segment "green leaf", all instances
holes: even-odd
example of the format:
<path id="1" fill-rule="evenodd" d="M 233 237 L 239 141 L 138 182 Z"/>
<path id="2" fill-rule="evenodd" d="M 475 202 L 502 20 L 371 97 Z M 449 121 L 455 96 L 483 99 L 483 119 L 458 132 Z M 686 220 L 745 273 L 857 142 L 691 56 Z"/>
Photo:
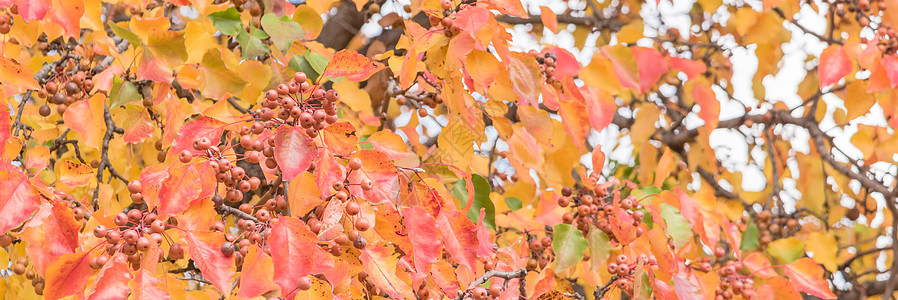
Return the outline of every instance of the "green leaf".
<path id="1" fill-rule="evenodd" d="M 319 54 L 310 51 L 306 52 L 304 56 L 314 70 L 319 74 L 323 74 L 324 71 L 329 63 L 329 59 Z"/>
<path id="2" fill-rule="evenodd" d="M 790 238 L 780 239 L 772 242 L 768 245 L 767 250 L 768 254 L 777 259 L 782 263 L 790 263 L 805 255 L 805 244 L 794 237 L 788 237 Z"/>
<path id="3" fill-rule="evenodd" d="M 690 224 L 680 213 L 678 209 L 664 202 L 661 206 L 661 216 L 667 226 L 665 231 L 671 238 L 675 247 L 679 248 L 686 244 L 693 235 L 693 231 Z"/>
<path id="4" fill-rule="evenodd" d="M 749 222 L 745 230 L 742 235 L 740 250 L 753 250 L 757 248 L 759 244 L 759 232 L 758 228 L 754 222 Z"/>
<path id="5" fill-rule="evenodd" d="M 505 200 L 507 206 L 513 211 L 522 208 L 522 201 L 514 197 L 506 197 Z"/>
<path id="6" fill-rule="evenodd" d="M 117 25 L 111 21 L 106 22 L 108 25 L 116 35 L 126 40 L 132 44 L 136 48 L 142 44 L 139 38 L 139 36 L 132 32 L 128 29 L 121 27 Z"/>
<path id="7" fill-rule="evenodd" d="M 115 76 L 113 79 L 113 86 L 110 94 L 111 107 L 116 107 L 124 105 L 128 103 L 134 102 L 142 99 L 135 86 L 129 81 L 124 81 L 121 77 Z"/>
<path id="8" fill-rule="evenodd" d="M 596 271 L 600 267 L 605 266 L 606 261 L 610 255 L 611 248 L 610 239 L 604 232 L 593 226 L 590 230 L 588 240 L 588 244 L 592 262 L 591 271 Z"/>
<path id="9" fill-rule="evenodd" d="M 575 227 L 569 224 L 557 224 L 553 230 L 553 241 L 552 245 L 556 256 L 555 260 L 556 266 L 555 272 L 560 272 L 576 265 L 583 258 L 583 252 L 587 247 L 587 242 L 579 230 Z"/>
<path id="10" fill-rule="evenodd" d="M 231 35 L 235 35 L 243 31 L 243 27 L 239 12 L 233 7 L 231 7 L 226 10 L 221 11 L 209 14 L 208 18 L 213 22 L 213 26 L 224 34 Z"/>
<path id="11" fill-rule="evenodd" d="M 634 190 L 630 193 L 638 199 L 642 199 L 650 195 L 659 194 L 663 191 L 659 188 L 655 186 L 648 186 L 637 190 Z"/>
<path id="12" fill-rule="evenodd" d="M 306 74 L 309 79 L 313 82 L 317 81 L 317 79 L 320 75 L 311 65 L 304 56 L 298 55 L 294 55 L 290 60 L 288 64 L 294 71 L 300 71 Z"/>
<path id="13" fill-rule="evenodd" d="M 465 214 L 475 223 L 478 221 L 481 208 L 485 210 L 484 224 L 491 229 L 495 229 L 495 208 L 489 196 L 491 192 L 489 184 L 484 177 L 474 174 L 472 180 L 475 192 L 473 203 L 471 209 Z M 466 201 L 468 197 L 468 193 L 466 188 L 466 184 L 464 180 L 460 180 L 455 183 L 451 192 L 460 202 L 462 208 L 467 205 Z"/>
<path id="14" fill-rule="evenodd" d="M 269 52 L 271 50 L 262 41 L 256 34 L 252 34 L 241 30 L 236 39 L 240 45 L 242 50 L 242 58 L 247 59 L 254 58 L 260 56 Z M 261 30 L 253 29 L 253 31 L 257 32 L 261 32 Z"/>
<path id="15" fill-rule="evenodd" d="M 300 25 L 287 16 L 284 16 L 279 18 L 272 13 L 267 13 L 261 19 L 261 26 L 270 37 L 271 41 L 285 54 L 289 47 L 295 40 L 302 40 L 306 35 Z"/>

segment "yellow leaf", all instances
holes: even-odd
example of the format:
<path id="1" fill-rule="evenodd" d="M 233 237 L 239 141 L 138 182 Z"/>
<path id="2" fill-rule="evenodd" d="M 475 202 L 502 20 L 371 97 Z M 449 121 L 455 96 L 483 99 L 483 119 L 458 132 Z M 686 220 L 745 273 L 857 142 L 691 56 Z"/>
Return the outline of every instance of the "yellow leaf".
<path id="1" fill-rule="evenodd" d="M 812 252 L 814 261 L 822 265 L 831 272 L 835 272 L 838 266 L 837 255 L 838 251 L 837 242 L 834 235 L 829 232 L 815 231 L 810 234 L 806 240 L 807 250 Z"/>
<path id="2" fill-rule="evenodd" d="M 847 111 L 847 120 L 853 120 L 856 118 L 867 114 L 876 101 L 874 95 L 866 92 L 867 86 L 866 81 L 860 80 L 850 82 L 846 89 L 843 98 L 845 107 Z"/>
<path id="3" fill-rule="evenodd" d="M 187 22 L 184 32 L 185 46 L 187 50 L 188 57 L 186 63 L 192 64 L 201 62 L 206 52 L 211 48 L 216 46 L 217 42 L 209 31 L 202 23 L 194 22 Z"/>
<path id="4" fill-rule="evenodd" d="M 319 13 L 315 9 L 308 5 L 298 5 L 294 11 L 292 19 L 298 23 L 306 33 L 306 38 L 311 40 L 316 38 L 320 33 L 323 26 L 323 22 Z"/>
<path id="5" fill-rule="evenodd" d="M 621 28 L 621 29 L 617 34 L 618 43 L 635 44 L 639 39 L 643 38 L 644 26 L 644 22 L 633 22 Z"/>
<path id="6" fill-rule="evenodd" d="M 447 126 L 443 128 L 437 139 L 437 152 L 433 155 L 438 161 L 461 168 L 463 170 L 467 170 L 472 157 L 474 153 L 474 137 L 469 130 L 460 119 L 451 118 Z"/>
<path id="7" fill-rule="evenodd" d="M 347 80 L 343 80 L 336 83 L 333 86 L 341 96 L 340 99 L 341 103 L 346 104 L 352 110 L 356 112 L 363 112 L 372 113 L 371 99 L 368 93 L 363 90 L 358 88 L 359 83 Z"/>

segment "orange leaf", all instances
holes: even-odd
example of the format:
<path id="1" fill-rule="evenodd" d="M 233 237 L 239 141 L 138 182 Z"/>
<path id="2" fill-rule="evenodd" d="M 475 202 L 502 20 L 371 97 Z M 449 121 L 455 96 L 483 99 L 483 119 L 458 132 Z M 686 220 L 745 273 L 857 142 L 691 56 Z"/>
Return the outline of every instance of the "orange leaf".
<path id="1" fill-rule="evenodd" d="M 58 183 L 64 184 L 70 187 L 77 187 L 86 186 L 94 177 L 94 171 L 89 165 L 67 160 L 66 161 L 62 161 L 56 166 L 58 171 Z"/>
<path id="2" fill-rule="evenodd" d="M 822 52 L 819 58 L 818 73 L 819 81 L 821 88 L 837 82 L 847 75 L 848 75 L 852 68 L 850 60 L 841 46 L 837 45 L 831 45 Z M 894 86 L 895 79 L 892 80 Z"/>
<path id="3" fill-rule="evenodd" d="M 297 285 L 300 278 L 312 274 L 322 273 L 333 268 L 334 264 L 334 257 L 317 245 L 318 239 L 301 220 L 291 217 L 280 217 L 278 221 L 274 223 L 271 229 L 271 235 L 268 240 L 271 250 L 271 254 L 274 267 L 274 281 L 281 287 L 281 295 L 291 300 L 298 290 Z"/>
<path id="4" fill-rule="evenodd" d="M 200 116 L 195 119 L 188 121 L 181 126 L 175 139 L 172 143 L 172 145 L 168 152 L 169 157 L 176 157 L 184 150 L 188 150 L 191 154 L 196 155 L 203 152 L 193 148 L 194 142 L 201 138 L 206 138 L 214 145 L 218 144 L 224 128 L 226 124 L 220 121 L 203 116 Z M 180 122 L 184 120 L 179 120 L 175 122 Z"/>
<path id="5" fill-rule="evenodd" d="M 359 182 L 366 178 L 372 181 L 374 186 L 369 190 L 364 190 L 358 185 L 351 185 L 349 188 L 353 195 L 360 196 L 372 203 L 392 203 L 398 198 L 399 192 L 399 184 L 398 173 L 394 164 L 385 154 L 373 149 L 365 149 L 357 152 L 352 155 L 353 158 L 359 158 L 362 162 L 361 172 L 356 171 L 351 173 L 349 177 L 350 182 L 354 183 Z"/>
<path id="6" fill-rule="evenodd" d="M 601 173 L 604 166 L 605 160 L 605 154 L 602 150 L 602 145 L 597 145 L 592 152 L 592 164 L 593 172 L 597 173 Z"/>
<path id="7" fill-rule="evenodd" d="M 94 289 L 87 297 L 88 300 L 103 299 L 126 299 L 130 291 L 128 284 L 132 277 L 125 255 L 119 251 L 108 260 L 98 274 Z"/>
<path id="8" fill-rule="evenodd" d="M 366 141 L 372 145 L 375 149 L 386 155 L 389 159 L 396 160 L 403 158 L 408 154 L 408 147 L 401 136 L 391 131 L 377 131 L 368 137 Z"/>
<path id="9" fill-rule="evenodd" d="M 242 267 L 242 272 L 240 278 L 240 289 L 237 294 L 238 297 L 245 298 L 252 298 L 260 296 L 270 291 L 279 289 L 278 285 L 273 282 L 273 263 L 270 256 L 260 249 L 259 245 L 251 245 L 245 258 Z"/>
<path id="10" fill-rule="evenodd" d="M 317 237 L 319 241 L 331 241 L 338 237 L 343 231 L 343 226 L 339 221 L 343 218 L 344 206 L 345 208 L 344 202 L 338 200 L 336 201 L 329 201 L 324 210 L 321 217 L 321 221 L 322 225 Z"/>
<path id="11" fill-rule="evenodd" d="M 322 202 L 318 188 L 315 179 L 315 175 L 306 172 L 301 174 L 289 182 L 289 186 L 288 197 L 291 216 L 298 217 L 302 217 L 303 216 Z"/>
<path id="12" fill-rule="evenodd" d="M 40 196 L 36 188 L 32 186 L 23 172 L 11 164 L 3 163 L 0 166 L 0 191 L 4 191 L 0 196 L 0 215 L 4 216 L 0 221 L 0 232 L 5 233 L 9 230 L 17 227 L 30 218 L 35 211 L 39 208 L 40 200 Z"/>
<path id="13" fill-rule="evenodd" d="M 628 88 L 639 89 L 639 70 L 636 59 L 630 50 L 630 48 L 620 45 L 614 46 L 606 46 L 601 48 L 602 53 L 612 62 L 612 68 L 620 81 L 622 87 Z"/>
<path id="14" fill-rule="evenodd" d="M 79 291 L 83 290 L 83 287 L 86 282 L 93 274 L 93 270 L 89 267 L 89 263 L 91 256 L 87 253 L 69 253 L 62 256 L 47 268 L 45 275 L 46 284 L 44 298 L 53 300 L 74 294 Z"/>
<path id="15" fill-rule="evenodd" d="M 540 18 L 544 26 L 554 33 L 558 34 L 558 26 L 557 15 L 549 8 L 545 6 L 540 7 L 541 12 L 540 14 Z"/>
<path id="16" fill-rule="evenodd" d="M 397 265 L 399 262 L 398 254 L 380 243 L 371 243 L 362 251 L 361 258 L 363 270 L 369 275 L 368 280 L 388 294 L 391 298 L 398 299 L 415 299 L 411 286 L 396 275 Z"/>
<path id="17" fill-rule="evenodd" d="M 76 38 L 80 36 L 81 25 L 80 22 L 82 16 L 85 10 L 84 4 L 82 0 L 53 0 L 51 8 L 45 17 L 44 22 L 49 21 L 59 25 L 65 30 L 66 36 Z"/>
<path id="18" fill-rule="evenodd" d="M 78 234 L 81 228 L 81 223 L 75 220 L 73 210 L 66 204 L 58 202 L 54 204 L 45 203 L 32 219 L 27 223 L 20 238 L 27 243 L 26 251 L 33 262 L 35 271 L 39 274 L 44 274 L 46 268 L 61 256 L 66 254 L 75 253 L 79 245 Z"/>
<path id="19" fill-rule="evenodd" d="M 343 77 L 351 81 L 364 81 L 373 74 L 385 68 L 383 64 L 373 61 L 353 50 L 343 49 L 336 53 L 330 61 L 322 75 L 323 76 L 332 78 Z"/>
<path id="20" fill-rule="evenodd" d="M 513 89 L 519 98 L 518 102 L 523 105 L 536 106 L 538 102 L 540 82 L 543 81 L 537 61 L 530 55 L 523 53 L 513 52 L 508 62 L 508 70 L 509 76 L 513 85 Z"/>
<path id="21" fill-rule="evenodd" d="M 204 278 L 212 283 L 222 294 L 226 295 L 230 294 L 233 280 L 235 276 L 236 268 L 234 264 L 233 257 L 226 257 L 221 251 L 221 245 L 226 242 L 224 235 L 216 232 L 206 231 L 187 231 L 186 236 L 186 241 L 190 256 L 200 270 Z"/>
<path id="22" fill-rule="evenodd" d="M 338 122 L 333 124 L 332 124 L 323 130 L 323 136 L 326 145 L 337 154 L 345 156 L 350 154 L 358 149 L 358 137 L 356 134 L 356 128 L 348 122 Z"/>
<path id="23" fill-rule="evenodd" d="M 21 65 L 14 60 L 0 55 L 0 82 L 7 94 L 15 94 L 28 89 L 33 89 L 35 90 L 39 88 L 38 82 L 33 78 L 33 74 L 31 70 Z"/>
<path id="24" fill-rule="evenodd" d="M 216 188 L 215 173 L 210 164 L 216 162 L 199 162 L 184 164 L 178 162 L 171 166 L 168 171 L 168 177 L 162 181 L 161 187 L 158 194 L 159 203 L 158 210 L 158 216 L 163 219 L 177 214 L 185 210 L 196 201 L 212 196 Z"/>
<path id="25" fill-rule="evenodd" d="M 102 139 L 106 129 L 104 118 L 104 106 L 103 102 L 105 98 L 102 94 L 97 94 L 89 99 L 75 102 L 66 109 L 63 115 L 63 119 L 66 125 L 74 131 L 80 134 L 86 145 L 95 148 L 100 149 L 102 145 Z"/>
<path id="26" fill-rule="evenodd" d="M 771 264 L 767 258 L 763 255 L 757 252 L 755 252 L 744 258 L 742 262 L 744 266 L 750 270 L 754 275 L 763 278 L 770 278 L 776 276 Z"/>
<path id="27" fill-rule="evenodd" d="M 810 258 L 804 257 L 786 265 L 784 269 L 786 276 L 791 279 L 792 284 L 798 291 L 805 292 L 819 298 L 826 299 L 836 299 L 836 295 L 832 291 L 826 280 L 823 268 Z"/>
<path id="28" fill-rule="evenodd" d="M 711 129 L 716 128 L 719 120 L 720 109 L 720 105 L 712 89 L 708 85 L 706 81 L 701 79 L 687 81 L 686 90 L 689 98 L 690 97 L 700 106 L 699 117 L 705 122 L 705 126 Z"/>

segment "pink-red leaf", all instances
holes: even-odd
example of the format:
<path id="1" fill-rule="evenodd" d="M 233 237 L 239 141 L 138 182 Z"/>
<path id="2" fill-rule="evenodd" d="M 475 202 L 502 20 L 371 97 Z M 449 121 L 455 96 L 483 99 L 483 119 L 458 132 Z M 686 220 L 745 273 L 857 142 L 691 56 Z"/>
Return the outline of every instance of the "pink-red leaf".
<path id="1" fill-rule="evenodd" d="M 312 138 L 306 135 L 301 127 L 282 126 L 277 129 L 275 138 L 274 157 L 283 175 L 283 180 L 291 180 L 301 173 L 306 171 L 317 157 L 318 153 L 316 146 Z"/>
<path id="2" fill-rule="evenodd" d="M 391 298 L 398 299 L 415 299 L 411 286 L 396 275 L 397 266 L 399 262 L 399 259 L 394 251 L 379 243 L 372 243 L 363 250 L 360 257 L 363 270 L 369 275 L 368 280 L 388 294 Z"/>
<path id="3" fill-rule="evenodd" d="M 215 173 L 210 164 L 215 162 L 196 162 L 185 164 L 177 163 L 169 168 L 168 173 L 168 177 L 163 180 L 158 195 L 159 201 L 158 212 L 159 218 L 164 218 L 172 216 L 185 210 L 196 201 L 213 195 L 216 186 Z"/>
<path id="4" fill-rule="evenodd" d="M 822 52 L 819 58 L 818 73 L 820 87 L 824 87 L 837 82 L 847 75 L 848 75 L 852 68 L 850 58 L 840 45 L 831 45 Z"/>
<path id="5" fill-rule="evenodd" d="M 554 46 L 544 48 L 541 53 L 551 53 L 555 55 L 554 77 L 561 78 L 568 76 L 574 76 L 578 75 L 582 66 L 577 60 L 575 56 L 567 50 Z"/>
<path id="6" fill-rule="evenodd" d="M 188 231 L 186 235 L 186 241 L 190 256 L 200 270 L 204 278 L 209 281 L 224 295 L 229 295 L 231 291 L 233 281 L 235 277 L 236 269 L 233 256 L 229 257 L 224 256 L 221 250 L 221 245 L 227 241 L 221 233 L 208 231 Z"/>
<path id="7" fill-rule="evenodd" d="M 403 214 L 404 218 L 403 223 L 414 248 L 414 259 L 415 267 L 418 272 L 429 272 L 432 264 L 441 257 L 442 251 L 442 246 L 440 241 L 441 233 L 436 227 L 437 224 L 433 217 L 420 207 L 413 207 L 403 210 Z"/>
<path id="8" fill-rule="evenodd" d="M 639 89 L 640 93 L 646 93 L 652 86 L 656 84 L 661 76 L 669 70 L 668 62 L 655 48 L 633 47 L 632 46 L 631 51 L 636 60 L 639 72 Z"/>
<path id="9" fill-rule="evenodd" d="M 602 53 L 611 61 L 613 70 L 623 87 L 637 89 L 639 88 L 639 79 L 640 77 L 639 70 L 636 59 L 631 51 L 628 47 L 620 45 L 614 46 L 606 46 L 601 48 Z"/>
<path id="10" fill-rule="evenodd" d="M 742 261 L 743 265 L 755 275 L 761 278 L 769 278 L 773 277 L 777 275 L 774 271 L 770 262 L 765 256 L 757 252 L 755 252 L 745 257 Z"/>
<path id="11" fill-rule="evenodd" d="M 53 300 L 74 294 L 79 291 L 83 290 L 83 287 L 87 280 L 93 275 L 93 271 L 89 266 L 90 257 L 89 253 L 70 253 L 62 256 L 49 266 L 45 275 L 46 282 L 44 292 L 44 298 Z"/>
<path id="12" fill-rule="evenodd" d="M 477 228 L 465 214 L 455 210 L 443 209 L 437 218 L 437 224 L 442 232 L 442 237 L 446 250 L 454 260 L 471 271 L 475 271 L 475 252 L 479 247 L 477 235 Z"/>
<path id="13" fill-rule="evenodd" d="M 172 143 L 172 147 L 168 151 L 168 157 L 177 157 L 182 150 L 187 150 L 194 155 L 201 152 L 194 149 L 192 144 L 198 139 L 204 137 L 210 141 L 213 145 L 217 145 L 220 139 L 225 123 L 220 121 L 203 116 L 200 116 L 195 119 L 188 121 L 178 130 L 178 134 Z"/>
<path id="14" fill-rule="evenodd" d="M 343 77 L 351 81 L 362 81 L 367 79 L 373 74 L 385 68 L 383 64 L 373 61 L 361 54 L 353 50 L 343 49 L 336 53 L 330 61 L 322 75 L 323 76 L 332 78 Z"/>
<path id="15" fill-rule="evenodd" d="M 508 62 L 508 70 L 509 76 L 513 85 L 513 90 L 519 97 L 518 102 L 523 105 L 536 106 L 538 103 L 538 99 L 540 92 L 540 83 L 543 79 L 540 74 L 539 65 L 535 59 L 529 55 L 521 53 L 513 52 Z"/>
<path id="16" fill-rule="evenodd" d="M 322 214 L 321 219 L 322 226 L 318 234 L 319 241 L 331 241 L 338 237 L 343 231 L 343 225 L 338 221 L 342 220 L 345 204 L 344 202 L 337 200 L 333 200 L 328 202 L 327 206 Z"/>
<path id="17" fill-rule="evenodd" d="M 804 257 L 786 265 L 784 269 L 786 275 L 791 281 L 793 286 L 799 291 L 807 293 L 822 299 L 836 299 L 836 295 L 832 291 L 826 280 L 823 268 L 810 258 Z"/>
<path id="18" fill-rule="evenodd" d="M 274 266 L 274 281 L 281 287 L 281 295 L 291 300 L 297 291 L 298 280 L 305 275 L 322 273 L 333 268 L 334 264 L 334 257 L 317 245 L 318 239 L 308 228 L 306 224 L 300 220 L 292 217 L 281 217 L 272 225 L 271 234 L 268 241 L 270 245 L 272 259 Z"/>
<path id="19" fill-rule="evenodd" d="M 132 276 L 127 262 L 126 257 L 123 253 L 118 252 L 108 260 L 98 274 L 94 290 L 87 296 L 87 300 L 115 299 L 126 299 L 130 291 L 128 284 L 131 280 Z"/>
<path id="20" fill-rule="evenodd" d="M 14 166 L 7 163 L 0 163 L 0 191 L 4 191 L 0 196 L 0 215 L 4 216 L 0 220 L 0 232 L 5 233 L 9 230 L 17 227 L 29 219 L 38 208 L 40 203 L 40 197 L 37 190 L 28 180 L 24 173 Z"/>
<path id="21" fill-rule="evenodd" d="M 699 117 L 705 122 L 705 126 L 710 129 L 716 128 L 719 120 L 720 108 L 720 104 L 711 88 L 704 80 L 699 79 L 697 80 L 690 80 L 687 84 L 686 89 L 692 99 L 700 106 Z"/>
<path id="22" fill-rule="evenodd" d="M 257 245 L 251 245 L 245 258 L 242 266 L 242 270 L 240 280 L 240 289 L 237 294 L 238 297 L 245 298 L 252 298 L 260 296 L 270 291 L 279 289 L 279 286 L 273 282 L 273 263 L 271 257 L 267 254 Z"/>
<path id="23" fill-rule="evenodd" d="M 128 285 L 132 292 L 130 295 L 130 299 L 137 300 L 162 300 L 169 299 L 170 297 L 163 284 L 159 279 L 157 279 L 155 274 L 144 269 L 140 269 Z"/>
<path id="24" fill-rule="evenodd" d="M 350 186 L 350 191 L 355 195 L 362 195 L 362 197 L 372 203 L 393 202 L 397 199 L 399 192 L 399 184 L 398 173 L 394 164 L 385 154 L 373 149 L 367 149 L 359 151 L 352 155 L 353 158 L 359 158 L 362 162 L 361 172 L 353 172 L 349 177 L 350 183 L 356 183 L 368 178 L 373 182 L 371 190 L 364 190 L 358 185 L 354 185 Z"/>
<path id="25" fill-rule="evenodd" d="M 34 270 L 40 274 L 44 274 L 46 268 L 61 256 L 66 254 L 75 253 L 79 245 L 78 234 L 81 228 L 81 223 L 75 220 L 73 210 L 65 203 L 58 202 L 54 204 L 44 203 L 34 217 L 25 224 L 25 228 L 19 237 L 27 242 L 26 251 L 34 265 Z"/>

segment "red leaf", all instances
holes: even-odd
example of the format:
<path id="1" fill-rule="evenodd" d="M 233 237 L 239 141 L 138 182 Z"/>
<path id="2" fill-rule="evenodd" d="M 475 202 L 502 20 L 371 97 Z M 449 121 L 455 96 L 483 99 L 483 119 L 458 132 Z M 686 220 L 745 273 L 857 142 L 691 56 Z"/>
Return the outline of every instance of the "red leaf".
<path id="1" fill-rule="evenodd" d="M 420 207 L 412 207 L 403 210 L 403 223 L 414 248 L 414 260 L 416 271 L 429 273 L 433 263 L 441 257 L 442 251 L 442 246 L 440 242 L 440 231 L 437 230 L 435 219 Z"/>
<path id="2" fill-rule="evenodd" d="M 158 194 L 159 202 L 158 216 L 163 219 L 177 214 L 185 210 L 196 201 L 213 195 L 216 187 L 215 173 L 210 164 L 215 162 L 196 162 L 187 164 L 177 163 L 171 166 L 168 171 L 168 177 L 162 181 L 162 184 Z"/>
<path id="3" fill-rule="evenodd" d="M 156 278 L 154 273 L 143 269 L 137 271 L 135 276 L 128 285 L 132 292 L 129 297 L 134 300 L 141 300 L 145 299 L 152 300 L 156 300 L 169 299 L 170 297 L 168 293 L 164 288 L 163 284 L 160 280 Z"/>
<path id="4" fill-rule="evenodd" d="M 361 54 L 353 50 L 343 49 L 336 53 L 330 61 L 322 75 L 323 76 L 332 78 L 343 77 L 351 81 L 362 81 L 367 79 L 373 74 L 385 68 L 383 64 L 373 61 Z"/>
<path id="5" fill-rule="evenodd" d="M 1 5 L 7 6 L 11 6 L 11 4 L 16 4 L 18 8 L 18 13 L 22 17 L 24 21 L 38 20 L 42 20 L 47 13 L 51 7 L 51 0 L 11 0 Z M 0 1 L 1 3 L 5 1 Z"/>
<path id="6" fill-rule="evenodd" d="M 5 147 L 7 142 L 11 135 L 11 116 L 9 106 L 3 104 L 0 108 L 0 154 L 5 153 Z M 2 156 L 0 156 L 0 160 L 4 160 Z"/>
<path id="7" fill-rule="evenodd" d="M 172 145 L 168 152 L 168 157 L 178 157 L 181 151 L 187 150 L 195 155 L 201 152 L 193 148 L 194 141 L 202 137 L 206 138 L 216 146 L 219 142 L 223 129 L 226 124 L 220 121 L 203 116 L 199 116 L 198 118 L 188 121 L 178 130 L 178 134 L 172 143 Z"/>
<path id="8" fill-rule="evenodd" d="M 679 272 L 673 277 L 674 285 L 674 289 L 677 295 L 680 300 L 699 300 L 703 299 L 702 288 L 696 276 L 681 263 L 680 262 Z"/>
<path id="9" fill-rule="evenodd" d="M 485 217 L 485 209 L 481 207 L 481 209 L 477 225 L 476 226 L 476 234 L 479 245 L 476 252 L 477 256 L 483 259 L 491 257 L 495 252 L 493 245 L 491 236 L 489 231 L 486 227 L 483 221 Z"/>
<path id="10" fill-rule="evenodd" d="M 679 70 L 685 73 L 688 79 L 694 79 L 702 74 L 706 72 L 706 67 L 703 62 L 694 60 L 676 57 L 668 57 L 669 64 L 671 68 Z"/>
<path id="11" fill-rule="evenodd" d="M 472 38 L 476 38 L 475 34 L 486 25 L 491 15 L 487 8 L 476 6 L 468 6 L 456 14 L 453 23 L 453 25 L 460 27 L 462 31 L 466 33 Z"/>
<path id="12" fill-rule="evenodd" d="M 280 217 L 278 221 L 274 223 L 271 229 L 271 235 L 268 241 L 270 245 L 272 259 L 274 266 L 274 281 L 281 287 L 281 295 L 291 300 L 296 293 L 298 280 L 302 277 L 311 274 L 319 274 L 334 267 L 334 257 L 317 245 L 318 239 L 301 220 L 291 217 Z"/>
<path id="13" fill-rule="evenodd" d="M 138 66 L 138 80 L 147 80 L 159 83 L 170 83 L 173 81 L 172 70 L 168 62 L 161 58 L 144 55 L 141 60 Z"/>
<path id="14" fill-rule="evenodd" d="M 831 45 L 822 52 L 819 58 L 818 73 L 820 87 L 824 87 L 837 82 L 847 75 L 848 75 L 852 68 L 850 59 L 840 45 Z M 893 86 L 898 78 L 894 78 L 889 76 L 892 80 Z M 889 56 L 885 56 L 883 59 L 883 64 L 885 61 Z"/>
<path id="15" fill-rule="evenodd" d="M 669 70 L 668 62 L 655 48 L 633 47 L 631 51 L 637 63 L 639 76 L 639 87 L 640 93 L 646 93 L 651 87 L 657 83 L 661 76 Z"/>
<path id="16" fill-rule="evenodd" d="M 798 291 L 805 292 L 819 298 L 826 299 L 836 299 L 836 295 L 832 291 L 826 280 L 823 268 L 810 258 L 804 257 L 786 265 L 784 269 L 786 276 L 791 279 L 792 284 Z"/>
<path id="17" fill-rule="evenodd" d="M 162 182 L 169 177 L 168 166 L 164 164 L 159 164 L 155 165 L 151 165 L 143 169 L 140 174 L 140 179 L 142 187 L 141 193 L 148 207 L 156 207 L 158 204 L 158 194 L 162 186 Z"/>
<path id="18" fill-rule="evenodd" d="M 443 209 L 438 217 L 436 222 L 442 232 L 442 239 L 447 251 L 453 259 L 461 265 L 467 267 L 469 271 L 475 271 L 475 251 L 479 248 L 479 244 L 477 236 L 477 228 L 465 214 L 455 210 Z"/>
<path id="19" fill-rule="evenodd" d="M 616 106 L 612 97 L 608 93 L 592 88 L 587 88 L 586 105 L 589 115 L 589 123 L 591 127 L 597 131 L 600 131 L 607 127 L 612 121 L 616 110 Z"/>
<path id="20" fill-rule="evenodd" d="M 251 245 L 245 258 L 242 267 L 242 271 L 240 279 L 240 288 L 236 296 L 243 298 L 252 298 L 260 296 L 270 291 L 279 289 L 278 285 L 273 282 L 273 263 L 270 256 L 260 249 L 259 245 Z"/>
<path id="21" fill-rule="evenodd" d="M 317 149 L 313 139 L 305 134 L 303 129 L 298 127 L 282 126 L 277 129 L 275 140 L 275 150 L 274 157 L 278 164 L 278 168 L 282 171 L 284 180 L 291 180 L 295 177 L 309 168 L 318 155 Z"/>
<path id="22" fill-rule="evenodd" d="M 555 61 L 554 74 L 555 78 L 562 78 L 568 76 L 574 76 L 578 75 L 582 66 L 573 54 L 566 50 L 555 46 L 550 46 L 542 50 L 541 54 L 550 53 L 554 54 L 557 58 Z"/>
<path id="23" fill-rule="evenodd" d="M 524 53 L 512 52 L 511 56 L 508 62 L 508 74 L 513 84 L 513 89 L 519 98 L 518 102 L 523 105 L 535 106 L 538 105 L 538 99 L 540 92 L 540 83 L 543 79 L 537 61 L 531 56 Z"/>
<path id="24" fill-rule="evenodd" d="M 112 256 L 109 260 L 98 273 L 97 280 L 94 285 L 94 289 L 87 297 L 88 300 L 103 299 L 126 299 L 130 291 L 128 284 L 132 277 L 125 255 L 119 252 Z"/>
<path id="25" fill-rule="evenodd" d="M 28 180 L 24 173 L 12 165 L 7 163 L 2 163 L 0 166 L 0 191 L 4 191 L 0 195 L 0 215 L 4 216 L 0 220 L 0 232 L 5 233 L 11 229 L 16 228 L 30 218 L 34 212 L 38 209 L 40 202 L 40 197 L 37 190 Z"/>
<path id="26" fill-rule="evenodd" d="M 66 254 L 75 253 L 79 245 L 78 236 L 82 224 L 75 220 L 73 211 L 68 205 L 61 203 L 50 204 L 46 202 L 35 216 L 25 224 L 25 229 L 20 236 L 22 240 L 27 242 L 26 251 L 33 262 L 35 270 L 40 274 L 44 274 L 46 268 L 61 256 Z"/>
<path id="27" fill-rule="evenodd" d="M 320 197 L 325 198 L 332 194 L 332 186 L 334 182 L 342 182 L 346 175 L 345 167 L 339 163 L 335 157 L 325 147 L 319 150 L 321 153 L 315 164 L 316 166 L 315 177 L 318 188 L 320 192 Z"/>
<path id="28" fill-rule="evenodd" d="M 369 275 L 368 280 L 388 294 L 391 298 L 398 299 L 414 299 L 416 298 L 407 282 L 402 280 L 396 276 L 397 265 L 399 260 L 395 252 L 378 243 L 374 243 L 365 247 L 360 256 L 363 270 Z"/>
<path id="29" fill-rule="evenodd" d="M 355 195 L 362 195 L 362 197 L 372 203 L 379 203 L 386 202 L 391 203 L 398 198 L 399 190 L 399 184 L 398 173 L 394 164 L 385 154 L 373 149 L 367 149 L 356 152 L 352 157 L 359 158 L 362 162 L 361 172 L 352 172 L 349 177 L 350 183 L 357 183 L 366 178 L 372 180 L 373 184 L 372 189 L 368 190 L 364 190 L 358 185 L 354 185 L 350 186 L 350 191 Z"/>
<path id="30" fill-rule="evenodd" d="M 545 6 L 541 6 L 540 9 L 541 13 L 540 14 L 540 18 L 543 24 L 547 28 L 554 33 L 558 34 L 558 23 L 556 14 L 549 8 Z"/>
<path id="31" fill-rule="evenodd" d="M 53 300 L 74 294 L 79 291 L 83 290 L 83 287 L 86 282 L 93 274 L 93 270 L 89 267 L 89 263 L 91 256 L 87 253 L 69 253 L 62 256 L 47 268 L 45 275 L 46 282 L 44 298 Z"/>
<path id="32" fill-rule="evenodd" d="M 235 276 L 236 268 L 234 264 L 233 257 L 225 257 L 221 251 L 221 247 L 226 241 L 223 235 L 217 232 L 203 231 L 187 231 L 186 240 L 190 256 L 200 270 L 204 278 L 209 281 L 224 295 L 230 295 L 233 280 Z"/>

